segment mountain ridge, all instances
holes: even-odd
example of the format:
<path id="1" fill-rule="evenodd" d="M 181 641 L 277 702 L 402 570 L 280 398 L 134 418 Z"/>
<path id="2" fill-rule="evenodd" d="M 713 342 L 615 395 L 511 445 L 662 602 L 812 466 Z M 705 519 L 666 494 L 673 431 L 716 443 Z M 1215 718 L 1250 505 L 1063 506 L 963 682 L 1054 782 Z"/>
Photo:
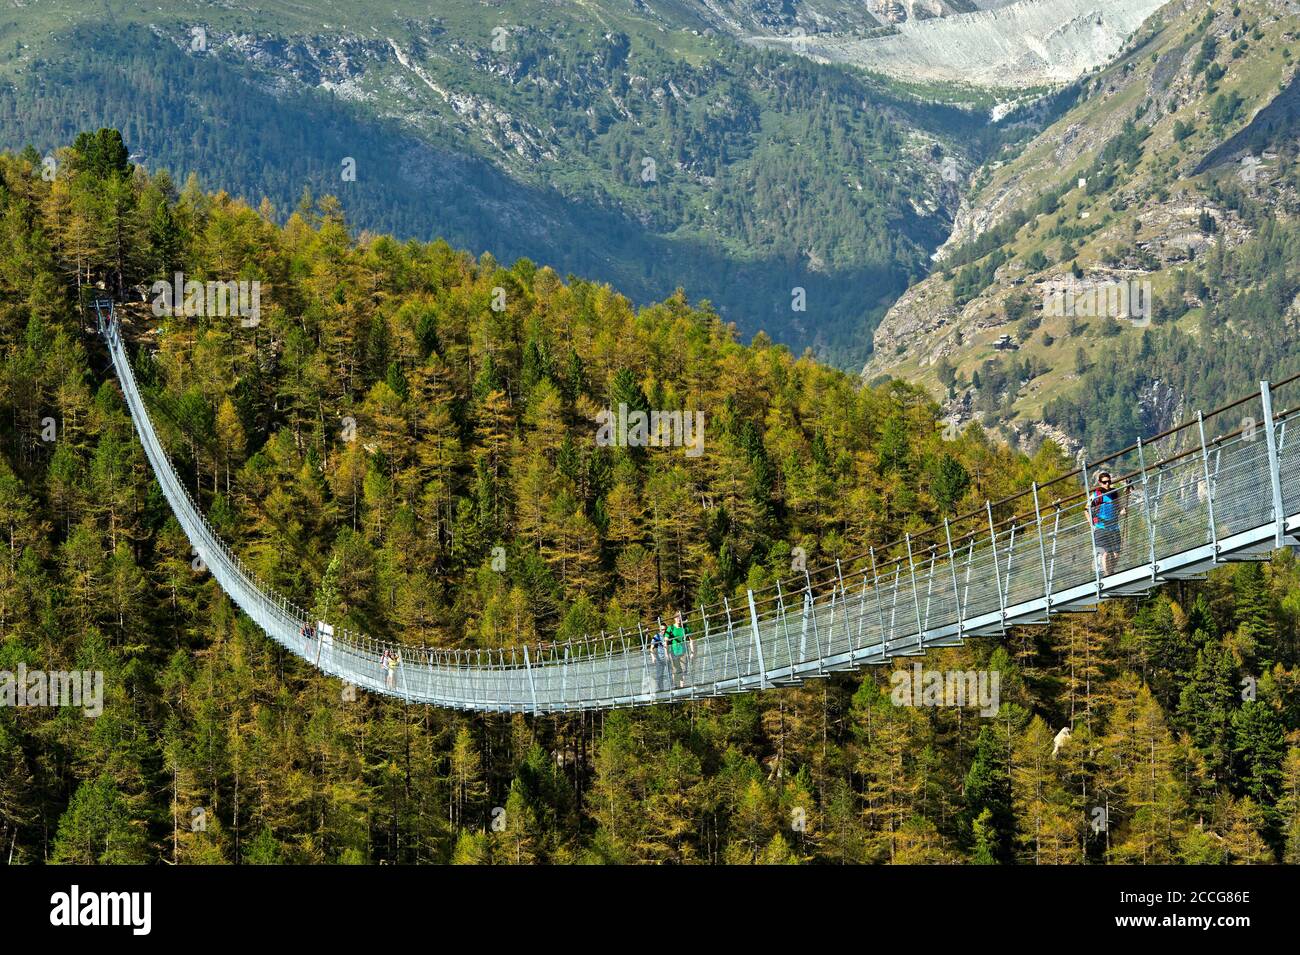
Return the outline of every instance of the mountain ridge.
<path id="1" fill-rule="evenodd" d="M 1276 350 L 1293 341 L 1295 285 L 1272 265 L 1229 288 L 1222 277 L 1262 256 L 1266 264 L 1285 246 L 1300 209 L 1294 161 L 1297 145 L 1297 66 L 1291 45 L 1300 30 L 1300 6 L 1288 0 L 1253 0 L 1231 5 L 1178 2 L 1167 5 L 1104 71 L 1085 80 L 1078 103 L 1010 159 L 981 170 L 930 275 L 903 294 L 877 328 L 864 379 L 896 374 L 923 382 L 958 421 L 976 417 L 1031 445 L 1048 434 L 1072 447 L 1130 440 L 1145 428 L 1156 432 L 1192 398 L 1209 406 L 1228 392 L 1249 387 L 1249 375 L 1285 371 L 1292 363 Z M 1123 281 L 1147 284 L 1153 297 L 1152 326 L 1109 315 L 1060 316 L 1044 312 L 1053 285 L 1094 288 Z M 1245 345 L 1231 328 L 1260 328 L 1258 351 L 1239 357 L 1237 371 L 1222 370 L 1197 383 L 1171 364 L 1160 379 L 1151 374 L 1165 347 L 1190 355 L 1216 341 L 1223 356 Z M 1101 415 L 1084 412 L 1090 391 L 1115 402 Z M 1253 301 L 1264 289 L 1277 304 Z"/>
<path id="2" fill-rule="evenodd" d="M 49 149 L 87 123 L 123 128 L 131 148 L 151 163 L 258 200 L 268 195 L 283 216 L 304 191 L 337 194 L 357 225 L 417 238 L 447 235 L 459 245 L 551 263 L 563 271 L 612 282 L 645 303 L 684 286 L 751 334 L 762 328 L 791 346 L 855 368 L 867 353 L 871 326 L 947 233 L 957 197 L 950 170 L 969 169 L 999 132 L 973 112 L 925 102 L 862 75 L 679 28 L 649 7 L 631 13 L 618 4 L 528 6 L 514 1 L 493 7 L 455 0 L 437 10 L 404 0 L 392 8 L 274 0 L 255 11 L 182 2 L 124 8 L 110 36 L 79 4 L 56 0 L 0 16 L 0 42 L 18 54 L 0 62 L 0 109 L 5 146 Z M 81 77 L 82 102 L 48 87 L 47 77 Z M 504 222 L 481 214 L 496 205 L 519 210 Z M 356 181 L 341 181 L 340 162 L 356 159 Z M 793 309 L 795 289 L 803 289 L 806 312 Z M 251 99 L 265 115 L 244 108 Z"/>

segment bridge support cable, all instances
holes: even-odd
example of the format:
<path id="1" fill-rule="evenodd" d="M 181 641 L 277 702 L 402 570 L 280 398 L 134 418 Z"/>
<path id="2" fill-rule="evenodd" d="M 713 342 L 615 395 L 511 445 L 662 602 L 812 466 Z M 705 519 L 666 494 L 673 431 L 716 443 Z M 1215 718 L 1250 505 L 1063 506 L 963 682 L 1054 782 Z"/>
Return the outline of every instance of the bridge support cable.
<path id="1" fill-rule="evenodd" d="M 1270 480 L 1274 519 L 1276 528 L 1275 539 L 1276 548 L 1281 549 L 1284 545 L 1284 537 L 1286 518 L 1284 509 L 1281 482 L 1281 471 L 1272 399 L 1272 388 L 1266 379 L 1260 382 L 1260 388 L 1269 460 Z"/>
<path id="2" fill-rule="evenodd" d="M 965 617 L 964 600 L 959 585 L 956 569 L 956 562 L 949 520 L 945 516 L 944 527 L 949 566 L 952 580 L 954 606 L 957 617 L 956 624 L 956 634 L 959 641 L 965 637 Z"/>
<path id="3" fill-rule="evenodd" d="M 758 659 L 760 686 L 765 689 L 769 686 L 760 629 L 752 590 L 747 590 L 747 596 L 753 640 Z"/>
<path id="4" fill-rule="evenodd" d="M 1001 585 L 1001 575 L 997 552 L 997 544 L 996 531 L 993 519 L 991 502 L 987 500 L 985 502 L 994 570 L 994 581 L 998 599 L 999 611 L 999 624 L 1001 631 L 1005 636 L 1006 628 L 1006 608 L 1005 599 Z"/>
<path id="5" fill-rule="evenodd" d="M 885 623 L 880 591 L 879 575 L 876 563 L 874 546 L 870 549 L 872 576 L 872 590 L 875 601 L 879 627 L 882 652 L 887 656 L 890 652 L 889 641 L 890 632 Z M 867 585 L 864 575 L 863 586 L 859 603 L 859 650 L 863 649 L 865 645 L 863 639 L 863 626 L 865 622 L 865 600 Z"/>
<path id="6" fill-rule="evenodd" d="M 1050 617 L 1051 609 L 1051 583 L 1048 569 L 1045 539 L 1043 528 L 1043 517 L 1041 511 L 1038 490 L 1038 484 L 1035 480 L 1032 485 L 1032 495 L 1040 561 L 1044 587 L 1045 603 L 1045 611 Z"/>
<path id="7" fill-rule="evenodd" d="M 1102 561 L 1098 550 L 1095 517 L 1093 513 L 1093 499 L 1092 488 L 1088 470 L 1086 454 L 1081 460 L 1085 499 L 1085 510 L 1095 577 L 1096 595 L 1099 600 L 1102 594 Z"/>
<path id="8" fill-rule="evenodd" d="M 1201 456 L 1206 497 L 1208 526 L 1214 557 L 1217 563 L 1219 550 L 1218 539 L 1217 522 L 1215 516 L 1215 486 L 1216 482 L 1211 476 L 1209 464 L 1209 455 L 1205 435 L 1204 422 L 1202 413 L 1197 411 L 1197 423 L 1201 448 Z M 1271 422 L 1269 422 L 1269 429 L 1271 434 Z M 1277 538 L 1280 540 L 1280 530 Z"/>
<path id="9" fill-rule="evenodd" d="M 1141 489 L 1143 504 L 1143 512 L 1146 518 L 1148 534 L 1148 552 L 1150 568 L 1150 578 L 1152 582 L 1156 582 L 1158 575 L 1158 565 L 1156 555 L 1156 532 L 1152 504 L 1149 476 L 1146 466 L 1143 441 L 1139 438 L 1137 442 L 1137 451 L 1141 476 Z"/>

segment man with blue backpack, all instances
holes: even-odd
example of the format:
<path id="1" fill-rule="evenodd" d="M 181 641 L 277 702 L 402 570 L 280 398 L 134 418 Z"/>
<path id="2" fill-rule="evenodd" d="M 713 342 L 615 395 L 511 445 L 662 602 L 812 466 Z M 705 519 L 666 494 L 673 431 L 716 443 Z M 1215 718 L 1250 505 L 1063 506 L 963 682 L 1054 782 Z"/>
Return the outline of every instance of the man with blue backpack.
<path id="1" fill-rule="evenodd" d="M 1125 513 L 1119 488 L 1113 487 L 1111 473 L 1102 470 L 1097 476 L 1096 484 L 1091 493 L 1089 508 L 1098 552 L 1101 562 L 1101 575 L 1105 577 L 1115 573 L 1122 542 L 1120 522 Z"/>
<path id="2" fill-rule="evenodd" d="M 647 647 L 648 661 L 650 676 L 646 691 L 657 693 L 664 689 L 664 678 L 668 666 L 669 648 L 670 638 L 665 624 L 660 620 L 658 624 L 658 628 L 651 636 Z"/>

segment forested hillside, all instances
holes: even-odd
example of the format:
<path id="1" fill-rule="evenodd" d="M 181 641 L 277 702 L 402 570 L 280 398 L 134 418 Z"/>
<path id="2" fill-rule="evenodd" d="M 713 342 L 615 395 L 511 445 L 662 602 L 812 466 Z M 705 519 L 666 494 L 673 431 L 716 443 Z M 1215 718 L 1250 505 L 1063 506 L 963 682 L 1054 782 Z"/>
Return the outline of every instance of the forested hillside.
<path id="1" fill-rule="evenodd" d="M 105 671 L 105 711 L 0 707 L 0 852 L 23 862 L 1027 862 L 1300 861 L 1300 685 L 1297 681 L 1300 569 L 1292 557 L 1217 571 L 1209 581 L 926 656 L 925 666 L 998 671 L 1002 706 L 992 719 L 966 709 L 894 706 L 887 667 L 760 694 L 594 716 L 472 717 L 355 694 L 283 652 L 234 609 L 195 558 L 159 493 L 80 299 L 109 292 L 138 303 L 122 311 L 135 367 L 178 468 L 218 530 L 265 580 L 342 625 L 411 643 L 495 648 L 625 626 L 789 576 L 794 547 L 805 548 L 810 565 L 849 556 L 1062 471 L 1067 465 L 1049 443 L 1032 461 L 987 441 L 978 427 L 942 441 L 936 405 L 902 382 L 871 388 L 760 337 L 747 345 L 709 309 L 680 295 L 639 310 L 609 287 L 559 279 L 549 268 L 351 231 L 330 197 L 278 218 L 131 165 L 118 135 L 104 130 L 58 152 L 58 174 L 47 182 L 37 153 L 0 156 L 0 517 L 0 669 L 72 667 Z M 259 322 L 219 316 L 158 318 L 136 289 L 181 270 L 190 278 L 263 282 Z M 637 408 L 702 410 L 705 453 L 598 446 L 595 413 L 620 401 Z M 1074 731 L 1054 755 L 1053 736 L 1067 724 Z"/>
<path id="2" fill-rule="evenodd" d="M 1291 0 L 1176 0 L 1146 22 L 1109 67 L 1085 81 L 1078 102 L 1009 162 L 982 168 L 932 276 L 909 290 L 880 325 L 867 378 L 887 372 L 928 386 L 957 420 L 977 419 L 1033 445 L 1047 433 L 1098 454 L 1240 395 L 1266 377 L 1278 380 L 1300 369 L 1296 354 L 1300 296 L 1300 170 L 1300 83 L 1296 43 L 1300 10 Z M 1082 308 L 1073 313 L 1047 308 L 1053 288 L 1098 289 L 1118 283 L 1145 289 L 1145 314 Z"/>
<path id="3" fill-rule="evenodd" d="M 818 65 L 792 53 L 759 52 L 723 35 L 705 36 L 691 11 L 618 3 L 548 4 L 447 0 L 434 9 L 417 0 L 388 3 L 266 2 L 252 7 L 171 0 L 116 9 L 109 27 L 98 9 L 79 0 L 47 0 L 0 15 L 0 149 L 35 145 L 43 153 L 98 125 L 121 128 L 139 160 L 256 202 L 268 195 L 282 212 L 297 203 L 304 189 L 335 195 L 356 227 L 424 240 L 439 238 L 508 260 L 525 256 L 587 279 L 611 282 L 640 305 L 662 298 L 681 286 L 751 334 L 761 328 L 798 351 L 811 345 L 823 359 L 852 366 L 865 358 L 874 324 L 948 234 L 961 176 L 1005 135 L 979 113 L 923 102 L 846 68 Z"/>

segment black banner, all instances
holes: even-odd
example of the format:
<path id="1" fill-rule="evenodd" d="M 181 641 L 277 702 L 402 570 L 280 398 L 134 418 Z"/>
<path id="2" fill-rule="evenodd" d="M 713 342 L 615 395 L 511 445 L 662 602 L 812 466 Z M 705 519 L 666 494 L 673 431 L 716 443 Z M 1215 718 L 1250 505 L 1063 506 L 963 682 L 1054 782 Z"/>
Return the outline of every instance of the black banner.
<path id="1" fill-rule="evenodd" d="M 931 940 L 977 943 L 1036 928 L 1074 938 L 1106 934 L 1184 938 L 1194 932 L 1226 941 L 1257 929 L 1279 931 L 1291 924 L 1294 870 L 1289 867 L 994 867 L 574 868 L 256 867 L 131 868 L 9 867 L 0 876 L 0 905 L 6 942 L 76 933 L 82 942 L 97 936 L 126 947 L 194 940 L 205 943 L 282 940 L 297 943 L 388 945 L 411 933 L 491 930 L 494 945 L 556 931 L 576 940 L 610 920 L 630 928 L 646 917 L 689 929 L 693 946 L 714 937 L 731 946 L 750 935 L 766 945 L 787 933 L 793 940 L 840 934 L 856 920 L 906 922 L 918 945 Z"/>

